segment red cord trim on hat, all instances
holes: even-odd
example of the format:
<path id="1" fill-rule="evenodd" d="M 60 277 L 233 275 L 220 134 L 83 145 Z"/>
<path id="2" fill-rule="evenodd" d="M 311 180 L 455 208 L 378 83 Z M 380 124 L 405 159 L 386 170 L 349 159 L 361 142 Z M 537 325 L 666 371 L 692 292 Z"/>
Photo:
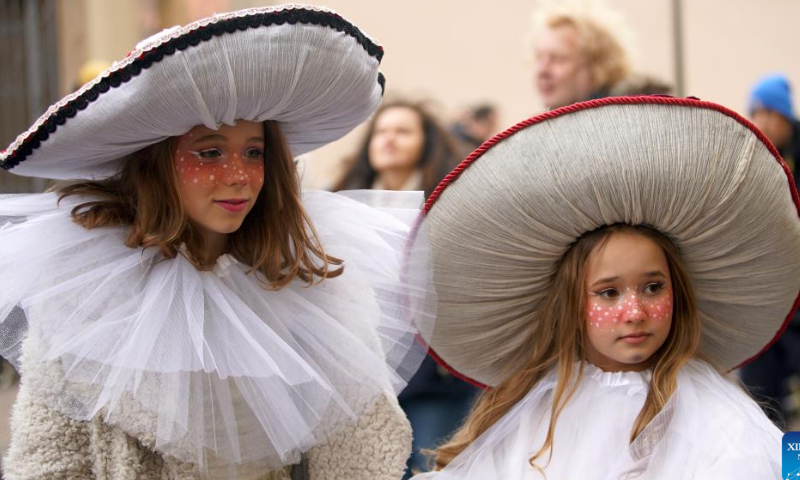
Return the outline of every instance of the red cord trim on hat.
<path id="1" fill-rule="evenodd" d="M 433 350 L 421 336 L 417 335 L 416 338 L 418 342 L 424 347 L 428 349 L 428 354 L 441 366 L 457 379 L 464 381 L 474 386 L 484 390 L 492 388 L 464 375 L 459 372 L 452 367 Z"/>
<path id="2" fill-rule="evenodd" d="M 383 48 L 372 41 L 355 26 L 340 16 L 331 12 L 313 10 L 300 7 L 292 7 L 281 10 L 254 13 L 232 18 L 222 19 L 204 26 L 200 26 L 181 36 L 173 38 L 150 50 L 143 52 L 135 59 L 129 62 L 123 61 L 119 68 L 109 72 L 107 76 L 91 87 L 86 89 L 45 118 L 40 118 L 41 125 L 34 131 L 30 132 L 24 140 L 4 161 L 0 161 L 0 167 L 9 171 L 25 160 L 60 127 L 112 88 L 116 88 L 129 81 L 154 64 L 175 53 L 195 46 L 214 37 L 246 30 L 277 25 L 302 23 L 328 27 L 344 33 L 355 39 L 369 55 L 381 61 L 384 53 Z M 383 93 L 385 80 L 380 74 L 377 80 Z M 125 57 L 127 61 L 133 52 L 132 52 Z"/>
<path id="3" fill-rule="evenodd" d="M 492 137 L 470 154 L 451 172 L 443 179 L 427 199 L 423 209 L 423 214 L 427 214 L 447 187 L 458 179 L 462 172 L 495 145 L 523 129 L 542 122 L 581 111 L 612 105 L 640 105 L 644 104 L 693 107 L 717 111 L 733 119 L 753 132 L 779 163 L 786 176 L 791 195 L 800 219 L 800 199 L 791 173 L 775 147 L 767 137 L 751 122 L 734 111 L 715 103 L 700 100 L 695 97 L 679 98 L 660 95 L 640 95 L 642 96 L 609 97 L 582 102 L 559 108 L 527 119 Z M 800 292 L 798 292 L 791 310 L 771 341 L 757 353 L 732 369 L 739 368 L 754 360 L 772 346 L 787 328 L 794 313 L 800 305 Z M 430 348 L 429 353 L 439 364 L 455 376 L 472 384 L 485 389 L 486 386 L 461 374 L 451 367 Z"/>

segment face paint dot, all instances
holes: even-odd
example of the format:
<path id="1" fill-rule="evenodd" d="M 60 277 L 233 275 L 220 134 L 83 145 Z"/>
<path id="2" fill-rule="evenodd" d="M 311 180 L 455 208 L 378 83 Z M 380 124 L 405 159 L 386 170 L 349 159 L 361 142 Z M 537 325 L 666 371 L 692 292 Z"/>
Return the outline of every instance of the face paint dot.
<path id="1" fill-rule="evenodd" d="M 193 182 L 193 183 L 197 184 L 198 183 L 198 179 L 194 179 Z"/>
<path id="2" fill-rule="evenodd" d="M 199 171 L 199 167 L 197 167 L 196 166 L 195 171 Z"/>
<path id="3" fill-rule="evenodd" d="M 228 166 L 229 165 L 225 164 L 224 163 L 223 168 L 228 168 Z"/>
<path id="4" fill-rule="evenodd" d="M 213 180 L 211 181 L 215 180 L 215 176 L 213 175 L 212 174 L 209 178 L 209 180 Z"/>

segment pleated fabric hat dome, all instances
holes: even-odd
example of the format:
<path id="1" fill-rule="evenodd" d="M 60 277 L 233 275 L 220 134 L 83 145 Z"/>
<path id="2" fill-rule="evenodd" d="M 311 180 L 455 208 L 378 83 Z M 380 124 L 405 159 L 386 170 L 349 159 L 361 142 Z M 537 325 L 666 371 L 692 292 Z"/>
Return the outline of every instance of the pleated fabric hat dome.
<path id="1" fill-rule="evenodd" d="M 750 122 L 722 106 L 697 100 L 662 97 L 620 97 L 575 104 L 531 118 L 494 137 L 470 155 L 441 183 L 428 200 L 423 226 L 429 230 L 438 303 L 436 326 L 424 339 L 437 359 L 461 377 L 483 386 L 495 386 L 522 365 L 513 364 L 524 344 L 529 323 L 536 321 L 550 278 L 562 256 L 581 235 L 601 227 L 620 223 L 651 226 L 670 237 L 681 251 L 694 285 L 703 331 L 700 352 L 720 368 L 732 369 L 753 359 L 781 334 L 797 305 L 800 288 L 800 220 L 797 195 L 791 175 L 772 144 Z"/>
<path id="2" fill-rule="evenodd" d="M 142 42 L 122 60 L 78 90 L 50 107 L 39 119 L 0 154 L 0 166 L 16 174 L 60 179 L 81 178 L 104 179 L 117 173 L 120 158 L 171 136 L 178 136 L 201 124 L 213 129 L 240 119 L 254 121 L 277 120 L 295 157 L 340 138 L 371 115 L 382 99 L 384 79 L 378 70 L 384 49 L 332 10 L 310 6 L 292 5 L 242 10 L 210 17 L 182 27 L 173 27 Z"/>

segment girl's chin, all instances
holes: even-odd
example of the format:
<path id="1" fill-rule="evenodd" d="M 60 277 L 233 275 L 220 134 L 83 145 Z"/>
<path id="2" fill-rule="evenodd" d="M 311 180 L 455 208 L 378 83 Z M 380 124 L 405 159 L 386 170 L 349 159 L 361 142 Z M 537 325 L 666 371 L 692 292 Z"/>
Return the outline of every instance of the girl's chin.
<path id="1" fill-rule="evenodd" d="M 204 226 L 204 230 L 214 235 L 228 235 L 234 233 L 240 229 L 243 223 L 243 218 L 241 219 L 231 219 L 224 221 L 209 222 Z"/>

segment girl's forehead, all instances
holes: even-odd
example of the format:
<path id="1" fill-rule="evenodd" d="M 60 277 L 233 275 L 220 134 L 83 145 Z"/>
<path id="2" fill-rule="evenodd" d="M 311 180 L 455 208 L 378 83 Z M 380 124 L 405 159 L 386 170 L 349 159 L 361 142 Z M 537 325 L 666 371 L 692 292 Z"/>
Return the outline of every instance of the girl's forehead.
<path id="1" fill-rule="evenodd" d="M 587 268 L 587 281 L 591 282 L 603 278 L 636 278 L 646 276 L 654 272 L 661 272 L 665 277 L 669 275 L 668 263 L 663 249 L 654 241 L 648 237 L 636 232 L 623 231 L 613 233 L 602 243 L 590 253 Z"/>
<path id="2" fill-rule="evenodd" d="M 225 124 L 221 125 L 219 129 L 213 129 L 201 124 L 194 127 L 178 138 L 182 140 L 192 139 L 211 136 L 215 136 L 227 138 L 243 136 L 249 138 L 263 138 L 263 126 L 261 122 L 257 122 L 244 120 L 238 120 L 235 125 L 229 125 Z"/>

